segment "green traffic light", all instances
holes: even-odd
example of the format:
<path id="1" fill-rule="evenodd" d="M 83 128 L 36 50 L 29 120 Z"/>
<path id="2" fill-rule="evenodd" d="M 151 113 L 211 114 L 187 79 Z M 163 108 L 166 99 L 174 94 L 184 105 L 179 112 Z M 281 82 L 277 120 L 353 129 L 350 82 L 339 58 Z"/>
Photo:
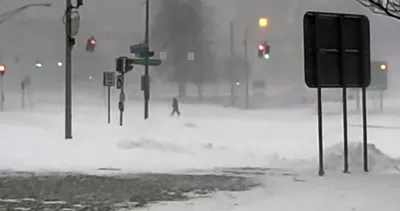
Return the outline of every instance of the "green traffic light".
<path id="1" fill-rule="evenodd" d="M 57 65 L 59 67 L 63 66 L 63 63 L 62 62 L 58 62 Z"/>
<path id="2" fill-rule="evenodd" d="M 270 57 L 270 55 L 269 54 L 265 54 L 264 57 L 265 59 L 269 59 Z"/>
<path id="3" fill-rule="evenodd" d="M 38 68 L 41 68 L 42 66 L 42 64 L 41 63 L 37 63 L 34 65 Z"/>

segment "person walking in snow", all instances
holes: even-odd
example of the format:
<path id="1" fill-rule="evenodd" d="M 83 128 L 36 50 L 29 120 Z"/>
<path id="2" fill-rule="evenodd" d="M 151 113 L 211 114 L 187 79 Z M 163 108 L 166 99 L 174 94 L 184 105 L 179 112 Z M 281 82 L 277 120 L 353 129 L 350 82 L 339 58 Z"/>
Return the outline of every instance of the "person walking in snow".
<path id="1" fill-rule="evenodd" d="M 171 115 L 172 116 L 174 116 L 175 112 L 178 116 L 178 117 L 180 116 L 179 105 L 179 103 L 176 97 L 174 97 L 172 103 L 172 110 L 173 108 Z"/>

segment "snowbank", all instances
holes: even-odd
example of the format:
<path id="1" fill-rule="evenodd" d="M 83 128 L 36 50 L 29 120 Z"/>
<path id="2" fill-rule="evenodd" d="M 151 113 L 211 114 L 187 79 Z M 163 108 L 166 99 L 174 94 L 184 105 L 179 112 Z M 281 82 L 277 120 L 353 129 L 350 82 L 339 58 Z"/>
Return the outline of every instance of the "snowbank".
<path id="1" fill-rule="evenodd" d="M 393 158 L 389 156 L 384 153 L 373 144 L 367 144 L 368 152 L 368 162 L 370 171 L 381 171 L 392 170 L 397 169 L 400 163 L 400 160 Z M 325 150 L 325 168 L 328 170 L 343 170 L 344 161 L 343 144 L 335 144 Z M 349 143 L 348 153 L 349 155 L 349 163 L 350 171 L 363 171 L 363 143 Z"/>
<path id="2" fill-rule="evenodd" d="M 375 144 L 368 144 L 368 157 L 369 171 L 378 172 L 396 171 L 396 172 L 400 171 L 399 164 L 400 166 L 400 160 L 392 157 L 386 154 L 376 147 Z M 280 157 L 277 155 L 275 155 L 270 157 L 270 167 L 279 168 L 283 168 L 299 170 L 316 169 L 318 166 L 318 156 L 310 159 L 301 159 L 293 160 Z M 324 149 L 324 166 L 325 170 L 332 171 L 343 171 L 344 166 L 344 162 L 343 143 L 338 143 Z M 348 149 L 349 161 L 349 170 L 352 172 L 359 172 L 363 171 L 363 144 L 356 142 L 351 142 Z"/>

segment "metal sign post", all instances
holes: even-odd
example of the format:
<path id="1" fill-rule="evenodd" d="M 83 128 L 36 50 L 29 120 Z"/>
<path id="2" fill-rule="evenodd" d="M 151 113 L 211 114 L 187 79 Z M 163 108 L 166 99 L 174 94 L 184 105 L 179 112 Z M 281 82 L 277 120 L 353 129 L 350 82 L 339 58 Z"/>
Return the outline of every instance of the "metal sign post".
<path id="1" fill-rule="evenodd" d="M 104 72 L 103 75 L 103 86 L 107 87 L 107 102 L 108 120 L 108 124 L 112 123 L 111 122 L 111 87 L 115 86 L 115 72 Z"/>
<path id="2" fill-rule="evenodd" d="M 371 83 L 370 42 L 370 36 L 369 19 L 363 15 L 316 12 L 307 12 L 304 16 L 303 22 L 304 32 L 304 47 L 305 81 L 307 86 L 311 88 L 317 88 L 318 97 L 318 134 L 319 156 L 319 168 L 318 175 L 324 176 L 323 150 L 322 93 L 322 88 L 342 88 L 343 108 L 344 168 L 345 173 L 349 172 L 348 152 L 347 97 L 347 88 L 362 88 L 362 94 L 363 118 L 364 172 L 368 171 L 367 132 L 366 97 L 365 90 Z"/>
<path id="3" fill-rule="evenodd" d="M 122 126 L 123 126 L 123 116 L 124 108 L 125 96 L 124 87 L 125 75 L 124 73 L 120 75 L 118 75 L 117 84 L 120 88 L 120 93 L 118 107 L 120 112 L 119 125 Z M 118 89 L 118 86 L 117 87 Z"/>

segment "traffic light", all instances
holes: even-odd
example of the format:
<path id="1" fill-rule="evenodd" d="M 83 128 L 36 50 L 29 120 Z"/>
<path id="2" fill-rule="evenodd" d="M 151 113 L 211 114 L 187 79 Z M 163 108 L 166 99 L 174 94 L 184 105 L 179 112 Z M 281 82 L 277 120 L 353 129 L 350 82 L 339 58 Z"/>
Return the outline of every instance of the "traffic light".
<path id="1" fill-rule="evenodd" d="M 387 65 L 386 64 L 382 64 L 380 67 L 382 71 L 385 71 L 387 69 Z"/>
<path id="2" fill-rule="evenodd" d="M 97 41 L 95 40 L 94 36 L 91 36 L 87 41 L 86 47 L 86 51 L 89 52 L 94 52 Z"/>
<path id="3" fill-rule="evenodd" d="M 258 45 L 258 57 L 260 58 L 269 59 L 270 57 L 270 47 L 267 43 L 263 43 Z"/>
<path id="4" fill-rule="evenodd" d="M 260 44 L 258 47 L 258 57 L 261 58 L 263 57 L 265 48 L 264 44 Z"/>
<path id="5" fill-rule="evenodd" d="M 42 63 L 38 62 L 35 64 L 36 69 L 37 68 L 41 68 L 42 67 Z"/>
<path id="6" fill-rule="evenodd" d="M 134 60 L 126 57 L 120 57 L 116 59 L 116 71 L 122 74 L 126 73 L 132 70 L 134 66 Z"/>
<path id="7" fill-rule="evenodd" d="M 125 59 L 127 58 L 123 57 L 120 57 L 116 59 L 116 71 L 122 74 L 123 72 L 124 74 L 125 69 L 124 64 L 125 66 Z"/>
<path id="8" fill-rule="evenodd" d="M 122 89 L 122 88 L 124 85 L 124 79 L 122 75 L 118 75 L 117 77 L 116 88 L 118 89 Z"/>
<path id="9" fill-rule="evenodd" d="M 0 76 L 3 76 L 5 74 L 6 70 L 6 66 L 1 64 L 0 67 Z"/>
<path id="10" fill-rule="evenodd" d="M 57 61 L 57 66 L 60 67 L 64 66 L 63 65 L 63 62 L 59 61 L 58 63 Z"/>
<path id="11" fill-rule="evenodd" d="M 265 44 L 264 58 L 267 59 L 271 58 L 270 57 L 270 46 L 267 44 Z"/>
<path id="12" fill-rule="evenodd" d="M 126 58 L 125 61 L 125 73 L 130 71 L 132 70 L 134 66 L 133 61 L 135 60 L 128 58 Z"/>

